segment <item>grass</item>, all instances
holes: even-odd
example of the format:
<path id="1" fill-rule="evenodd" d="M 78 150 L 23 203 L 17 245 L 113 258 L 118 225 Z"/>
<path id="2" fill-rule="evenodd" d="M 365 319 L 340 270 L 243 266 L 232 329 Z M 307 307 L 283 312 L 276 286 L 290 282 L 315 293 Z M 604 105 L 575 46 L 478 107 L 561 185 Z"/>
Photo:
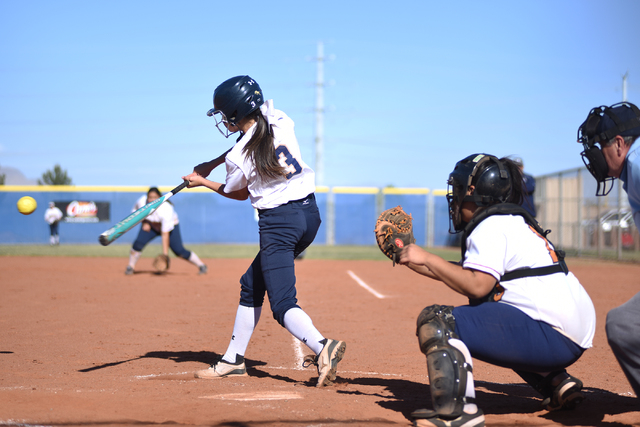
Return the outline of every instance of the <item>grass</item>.
<path id="1" fill-rule="evenodd" d="M 46 245 L 0 245 L 0 256 L 58 256 L 81 257 L 128 257 L 131 245 L 115 244 L 107 246 L 96 245 L 62 245 L 53 247 Z M 336 246 L 312 245 L 305 253 L 305 259 L 363 260 L 370 260 L 387 261 L 376 245 L 364 246 Z M 258 251 L 258 245 L 187 244 L 186 248 L 195 252 L 202 258 L 254 258 Z M 604 250 L 599 258 L 596 250 L 585 250 L 580 254 L 575 250 L 567 250 L 567 257 L 573 258 L 596 259 L 636 263 L 640 262 L 640 251 L 623 251 L 622 259 L 618 260 L 616 250 Z M 453 247 L 437 247 L 429 249 L 430 252 L 440 256 L 448 261 L 460 261 L 460 249 Z M 160 253 L 160 244 L 152 243 L 142 252 L 142 257 L 152 258 Z"/>
<path id="2" fill-rule="evenodd" d="M 58 246 L 38 245 L 0 245 L 0 256 L 53 256 L 76 257 L 128 257 L 131 245 L 111 245 L 107 246 L 93 245 L 62 245 Z M 363 260 L 371 260 L 388 261 L 381 252 L 377 246 L 335 246 L 313 245 L 305 252 L 305 259 Z M 195 252 L 202 258 L 254 258 L 258 251 L 258 245 L 208 245 L 200 244 L 196 245 L 186 244 L 186 248 Z M 456 248 L 431 248 L 430 252 L 438 255 L 449 261 L 458 261 L 460 257 L 460 251 Z M 142 257 L 155 257 L 160 251 L 160 244 L 150 244 L 142 253 Z"/>

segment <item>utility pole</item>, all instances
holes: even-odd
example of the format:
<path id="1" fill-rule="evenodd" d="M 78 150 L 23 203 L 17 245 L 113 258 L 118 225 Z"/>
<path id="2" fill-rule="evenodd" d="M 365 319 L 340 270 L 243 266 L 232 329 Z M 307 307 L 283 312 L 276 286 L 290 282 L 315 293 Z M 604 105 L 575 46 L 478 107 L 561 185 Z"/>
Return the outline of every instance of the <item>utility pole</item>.
<path id="1" fill-rule="evenodd" d="M 315 119 L 315 161 L 316 185 L 324 185 L 324 166 L 323 164 L 324 136 L 324 60 L 325 62 L 323 43 L 318 41 L 317 50 L 317 55 L 316 59 L 317 63 L 316 94 Z"/>
<path id="2" fill-rule="evenodd" d="M 627 83 L 628 71 L 623 75 L 622 80 L 623 78 L 622 89 L 623 98 L 622 100 L 623 102 L 627 102 Z"/>

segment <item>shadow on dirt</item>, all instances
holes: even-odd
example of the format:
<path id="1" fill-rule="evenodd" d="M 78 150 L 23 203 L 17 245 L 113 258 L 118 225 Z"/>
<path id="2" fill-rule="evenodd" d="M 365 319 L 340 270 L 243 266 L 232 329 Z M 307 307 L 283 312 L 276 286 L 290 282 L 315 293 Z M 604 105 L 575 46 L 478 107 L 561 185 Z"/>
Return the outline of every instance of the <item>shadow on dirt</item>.
<path id="1" fill-rule="evenodd" d="M 217 358 L 221 356 L 218 353 L 205 351 L 196 352 L 190 351 L 179 352 L 165 351 L 152 351 L 141 356 L 129 359 L 107 363 L 83 369 L 78 370 L 78 372 L 88 372 L 108 368 L 130 362 L 147 358 L 153 358 L 169 360 L 179 363 L 188 362 L 198 362 L 206 364 L 211 364 Z M 244 359 L 248 370 L 259 366 L 266 365 L 266 362 Z"/>
<path id="2" fill-rule="evenodd" d="M 640 411 L 640 399 L 632 396 L 623 396 L 598 388 L 583 388 L 587 400 L 574 411 L 562 411 L 548 412 L 540 408 L 541 398 L 532 388 L 525 384 L 502 384 L 476 380 L 476 402 L 486 415 L 523 414 L 532 415 L 539 412 L 536 416 L 566 426 L 621 427 L 630 426 L 630 424 L 604 421 L 605 416 Z M 402 379 L 366 377 L 346 378 L 338 377 L 335 383 L 344 383 L 363 386 L 363 391 L 336 390 L 337 394 L 376 396 L 380 398 L 377 404 L 386 409 L 401 413 L 407 420 L 411 420 L 410 413 L 419 408 L 432 408 L 429 384 Z M 107 368 L 146 358 L 155 358 L 169 360 L 179 363 L 186 362 L 199 362 L 207 365 L 221 355 L 217 353 L 205 351 L 196 352 L 190 351 L 179 352 L 165 351 L 154 351 L 135 358 L 107 363 L 79 370 L 84 373 Z M 298 383 L 298 381 L 285 376 L 277 375 L 263 371 L 258 367 L 267 366 L 267 362 L 245 359 L 248 374 L 262 379 L 268 377 L 288 383 Z M 367 387 L 383 387 L 385 391 L 367 392 Z M 308 386 L 315 386 L 315 379 L 304 383 Z"/>
<path id="3" fill-rule="evenodd" d="M 476 402 L 486 415 L 523 414 L 532 415 L 540 411 L 539 417 L 567 426 L 622 427 L 630 424 L 604 421 L 605 416 L 640 411 L 640 399 L 630 396 L 622 396 L 599 388 L 585 388 L 583 391 L 586 397 L 585 402 L 575 410 L 548 412 L 540 407 L 541 397 L 526 384 L 502 384 L 476 380 Z M 368 393 L 364 391 L 349 391 L 337 390 L 338 393 L 357 395 L 379 396 L 381 400 L 377 402 L 381 407 L 401 413 L 410 421 L 410 413 L 419 408 L 432 408 L 429 385 L 402 379 L 368 378 L 341 379 L 347 383 L 367 386 L 384 387 L 388 393 Z"/>

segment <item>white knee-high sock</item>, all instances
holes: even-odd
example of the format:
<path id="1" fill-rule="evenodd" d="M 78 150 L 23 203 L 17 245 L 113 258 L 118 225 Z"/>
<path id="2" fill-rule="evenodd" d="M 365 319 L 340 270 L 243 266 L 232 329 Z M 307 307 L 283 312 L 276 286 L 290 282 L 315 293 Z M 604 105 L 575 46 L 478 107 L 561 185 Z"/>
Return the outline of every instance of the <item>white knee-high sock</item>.
<path id="1" fill-rule="evenodd" d="M 236 355 L 244 356 L 253 332 L 260 318 L 262 307 L 246 307 L 239 304 L 233 330 L 233 334 L 229 345 L 222 359 L 233 364 L 236 359 Z"/>
<path id="2" fill-rule="evenodd" d="M 284 326 L 290 333 L 309 347 L 316 355 L 320 353 L 323 347 L 323 343 L 320 343 L 324 338 L 320 332 L 314 326 L 311 318 L 300 308 L 294 307 L 286 312 L 284 318 Z"/>
<path id="3" fill-rule="evenodd" d="M 461 340 L 457 339 L 449 339 L 449 344 L 461 351 L 465 358 L 465 362 L 472 367 L 472 359 L 469 351 L 465 344 Z M 464 396 L 475 399 L 475 390 L 473 377 L 473 373 L 469 371 L 467 374 L 466 391 Z M 463 409 L 465 412 L 473 414 L 477 411 L 477 406 L 473 403 L 466 403 Z"/>
<path id="4" fill-rule="evenodd" d="M 141 252 L 136 251 L 132 249 L 130 252 L 129 263 L 128 265 L 132 268 L 135 268 L 135 266 L 141 254 Z"/>
<path id="5" fill-rule="evenodd" d="M 190 256 L 188 259 L 188 261 L 195 265 L 199 267 L 203 266 L 204 264 L 200 259 L 196 253 L 192 251 Z"/>

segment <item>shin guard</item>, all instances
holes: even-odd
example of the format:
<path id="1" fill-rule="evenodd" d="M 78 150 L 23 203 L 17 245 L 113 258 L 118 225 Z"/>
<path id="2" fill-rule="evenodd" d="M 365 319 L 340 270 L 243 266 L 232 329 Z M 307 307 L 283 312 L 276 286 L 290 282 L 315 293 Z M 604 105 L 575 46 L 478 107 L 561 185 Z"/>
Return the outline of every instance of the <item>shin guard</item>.
<path id="1" fill-rule="evenodd" d="M 460 345 L 464 345 L 457 337 L 454 330 L 455 322 L 452 312 L 453 307 L 434 305 L 424 309 L 418 319 L 418 328 L 417 333 L 421 351 L 426 355 L 433 407 L 439 416 L 452 419 L 462 415 L 465 403 L 473 403 L 467 397 L 467 383 L 469 378 L 471 389 L 473 385 L 471 360 L 467 361 L 464 353 L 450 343 L 449 340 L 455 340 Z"/>

